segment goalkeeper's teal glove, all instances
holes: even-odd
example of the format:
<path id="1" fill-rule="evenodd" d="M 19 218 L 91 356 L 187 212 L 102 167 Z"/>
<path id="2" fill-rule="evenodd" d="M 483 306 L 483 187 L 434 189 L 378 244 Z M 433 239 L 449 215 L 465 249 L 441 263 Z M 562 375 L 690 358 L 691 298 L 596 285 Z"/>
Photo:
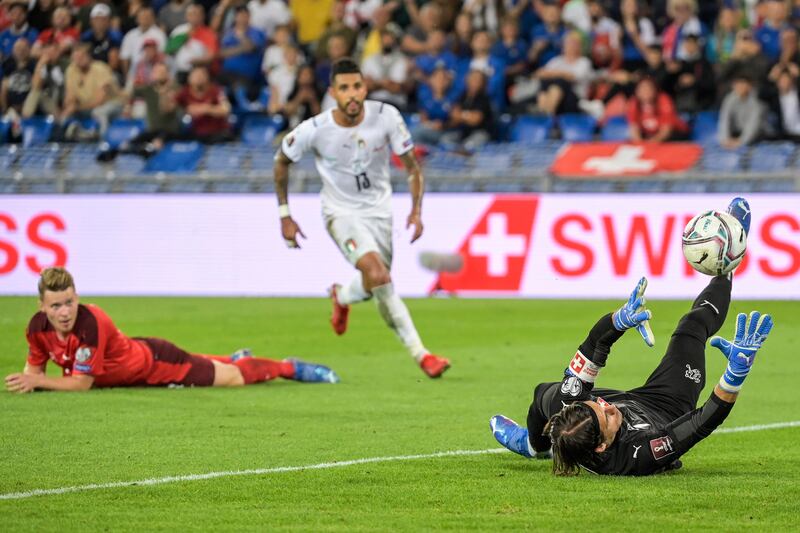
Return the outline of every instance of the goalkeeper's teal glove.
<path id="1" fill-rule="evenodd" d="M 634 290 L 631 294 L 628 302 L 612 314 L 612 319 L 614 327 L 619 331 L 623 331 L 635 327 L 649 347 L 654 346 L 655 339 L 648 320 L 652 318 L 652 313 L 644 307 L 646 302 L 644 297 L 644 293 L 647 286 L 647 279 L 642 277 Z"/>
<path id="2" fill-rule="evenodd" d="M 743 313 L 738 314 L 734 338 L 732 342 L 717 336 L 713 337 L 710 341 L 710 345 L 720 350 L 728 360 L 728 365 L 719 383 L 720 387 L 727 392 L 737 393 L 740 389 L 751 368 L 758 350 L 766 339 L 773 326 L 772 318 L 768 314 L 761 316 L 759 312 L 754 311 L 750 313 L 748 325 L 748 317 Z"/>

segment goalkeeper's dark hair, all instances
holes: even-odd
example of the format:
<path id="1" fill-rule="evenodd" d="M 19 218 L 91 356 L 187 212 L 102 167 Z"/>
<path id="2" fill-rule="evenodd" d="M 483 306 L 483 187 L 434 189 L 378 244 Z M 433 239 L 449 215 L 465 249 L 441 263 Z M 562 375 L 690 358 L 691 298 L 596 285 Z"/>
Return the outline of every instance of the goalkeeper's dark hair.
<path id="1" fill-rule="evenodd" d="M 596 461 L 598 454 L 594 449 L 602 443 L 602 436 L 594 420 L 593 413 L 588 405 L 582 402 L 568 405 L 550 418 L 544 429 L 544 434 L 550 437 L 552 443 L 553 463 L 553 474 L 561 476 L 573 476 L 578 474 L 582 465 L 590 464 Z"/>
<path id="2" fill-rule="evenodd" d="M 336 76 L 340 74 L 362 74 L 358 65 L 353 59 L 346 57 L 334 62 L 331 69 L 330 78 L 330 83 L 333 84 Z"/>

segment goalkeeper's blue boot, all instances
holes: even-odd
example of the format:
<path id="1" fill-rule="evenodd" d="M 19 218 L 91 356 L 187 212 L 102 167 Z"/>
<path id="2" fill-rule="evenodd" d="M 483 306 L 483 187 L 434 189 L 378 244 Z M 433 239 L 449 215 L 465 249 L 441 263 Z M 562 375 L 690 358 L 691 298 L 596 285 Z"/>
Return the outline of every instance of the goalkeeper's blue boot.
<path id="1" fill-rule="evenodd" d="M 749 233 L 751 218 L 751 212 L 749 204 L 745 198 L 737 197 L 732 200 L 727 208 L 727 213 L 731 215 L 739 221 L 747 236 Z"/>
<path id="2" fill-rule="evenodd" d="M 291 362 L 294 367 L 295 374 L 293 379 L 302 382 L 329 383 L 339 383 L 340 379 L 338 375 L 333 370 L 326 366 L 318 364 L 304 362 L 297 359 L 290 358 L 285 360 Z"/>
<path id="3" fill-rule="evenodd" d="M 514 452 L 527 458 L 533 458 L 528 439 L 528 430 L 516 424 L 513 420 L 509 419 L 502 415 L 495 415 L 490 420 L 490 426 L 494 436 L 497 441 L 506 448 Z"/>

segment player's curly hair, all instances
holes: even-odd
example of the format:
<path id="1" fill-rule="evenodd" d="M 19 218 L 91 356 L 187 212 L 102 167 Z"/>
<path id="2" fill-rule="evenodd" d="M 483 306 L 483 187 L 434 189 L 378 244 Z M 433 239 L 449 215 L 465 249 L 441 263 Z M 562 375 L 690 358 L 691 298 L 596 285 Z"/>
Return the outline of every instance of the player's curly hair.
<path id="1" fill-rule="evenodd" d="M 63 267 L 52 267 L 44 269 L 41 273 L 38 283 L 38 289 L 40 300 L 42 300 L 46 291 L 58 292 L 66 290 L 69 288 L 75 288 L 74 280 L 71 274 Z"/>
<path id="2" fill-rule="evenodd" d="M 565 407 L 550 418 L 544 429 L 544 434 L 549 436 L 552 442 L 553 462 L 553 474 L 561 476 L 570 476 L 577 475 L 580 471 L 581 464 L 588 464 L 594 462 L 598 455 L 594 449 L 602 443 L 602 435 L 594 423 L 590 407 L 584 403 L 574 403 Z"/>

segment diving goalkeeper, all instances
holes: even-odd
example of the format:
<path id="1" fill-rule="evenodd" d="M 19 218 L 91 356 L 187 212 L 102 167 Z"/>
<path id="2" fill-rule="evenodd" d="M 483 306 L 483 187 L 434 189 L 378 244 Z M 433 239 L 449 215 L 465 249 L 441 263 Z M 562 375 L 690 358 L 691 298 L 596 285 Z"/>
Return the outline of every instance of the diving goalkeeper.
<path id="1" fill-rule="evenodd" d="M 598 474 L 621 475 L 648 475 L 681 467 L 679 458 L 701 440 L 709 435 L 726 419 L 753 364 L 756 354 L 773 326 L 772 317 L 753 311 L 750 315 L 738 314 L 733 341 L 713 336 L 725 321 L 731 299 L 732 275 L 714 277 L 693 303 L 690 311 L 681 318 L 673 334 L 665 355 L 643 386 L 627 391 L 594 388 L 595 382 L 606 362 L 612 345 L 627 329 L 636 328 L 650 347 L 655 341 L 649 327 L 650 311 L 645 308 L 646 279 L 642 278 L 626 304 L 613 313 L 603 316 L 594 326 L 566 369 L 561 382 L 540 383 L 535 389 L 525 429 L 502 415 L 493 416 L 490 423 L 495 438 L 508 449 L 529 458 L 553 458 L 553 472 L 558 475 L 575 475 L 582 469 Z M 695 407 L 705 384 L 705 344 L 710 337 L 712 346 L 720 350 L 728 360 L 727 368 L 708 399 L 700 408 Z M 749 231 L 749 208 L 744 200 L 736 199 L 727 210 Z"/>

